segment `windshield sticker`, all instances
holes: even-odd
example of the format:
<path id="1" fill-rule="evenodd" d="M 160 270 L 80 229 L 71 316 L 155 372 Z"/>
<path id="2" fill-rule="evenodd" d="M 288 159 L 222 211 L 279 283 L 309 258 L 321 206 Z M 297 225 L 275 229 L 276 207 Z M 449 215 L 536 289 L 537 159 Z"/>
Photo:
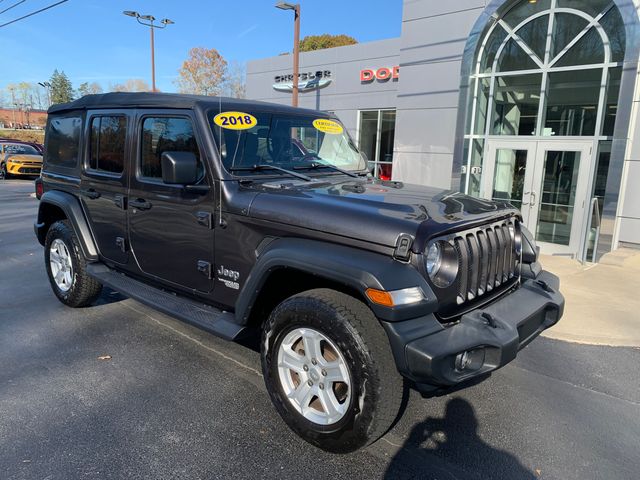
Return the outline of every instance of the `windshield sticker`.
<path id="1" fill-rule="evenodd" d="M 334 121 L 327 119 L 317 119 L 313 121 L 313 126 L 318 130 L 324 133 L 331 134 L 339 134 L 343 132 L 343 127 L 338 123 Z"/>
<path id="2" fill-rule="evenodd" d="M 254 116 L 244 112 L 231 111 L 227 112 L 223 112 L 215 116 L 213 120 L 215 124 L 225 129 L 240 130 L 250 129 L 257 125 L 257 120 Z"/>

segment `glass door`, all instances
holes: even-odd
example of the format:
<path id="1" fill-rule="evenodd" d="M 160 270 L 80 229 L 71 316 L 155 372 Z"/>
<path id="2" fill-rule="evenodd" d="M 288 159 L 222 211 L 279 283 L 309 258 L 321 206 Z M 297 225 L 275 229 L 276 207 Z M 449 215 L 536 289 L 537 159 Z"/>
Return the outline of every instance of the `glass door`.
<path id="1" fill-rule="evenodd" d="M 570 255 L 580 259 L 583 242 L 583 235 L 586 225 L 587 196 L 592 142 L 573 141 L 540 141 L 537 146 L 535 171 L 531 190 L 536 193 L 530 202 L 530 213 L 529 224 L 536 229 L 530 228 L 543 252 L 553 254 Z"/>
<path id="2" fill-rule="evenodd" d="M 529 225 L 531 189 L 533 182 L 536 151 L 536 141 L 500 140 L 488 142 L 482 176 L 482 196 L 494 200 L 508 201 L 522 212 L 525 225 Z"/>
<path id="3" fill-rule="evenodd" d="M 482 197 L 508 201 L 521 211 L 524 225 L 533 233 L 544 254 L 569 255 L 580 258 L 583 242 L 583 235 L 585 228 L 590 158 L 592 142 L 576 141 L 490 140 L 487 144 L 482 180 Z"/>

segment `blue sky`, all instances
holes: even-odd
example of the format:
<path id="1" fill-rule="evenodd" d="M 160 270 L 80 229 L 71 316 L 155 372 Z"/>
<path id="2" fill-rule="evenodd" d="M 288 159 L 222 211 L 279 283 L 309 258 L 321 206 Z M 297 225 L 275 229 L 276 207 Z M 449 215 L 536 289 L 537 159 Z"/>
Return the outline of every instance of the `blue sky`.
<path id="1" fill-rule="evenodd" d="M 110 83 L 118 83 L 130 78 L 141 78 L 150 83 L 149 30 L 136 23 L 135 19 L 123 15 L 122 10 L 133 10 L 160 18 L 167 17 L 177 22 L 156 34 L 156 74 L 158 89 L 165 91 L 176 91 L 173 82 L 189 48 L 196 46 L 215 48 L 229 61 L 235 60 L 239 62 L 276 55 L 292 49 L 293 13 L 274 8 L 275 0 L 224 1 L 215 0 L 71 0 L 48 11 L 0 29 L 0 51 L 4 64 L 0 72 L 0 90 L 8 84 L 22 81 L 33 82 L 47 80 L 55 67 L 66 72 L 75 87 L 86 81 L 97 81 L 107 88 Z M 400 36 L 402 0 L 301 0 L 301 36 L 325 33 L 351 35 L 361 42 Z M 29 0 L 0 16 L 0 24 L 50 4 L 56 0 Z M 18 2 L 18 0 L 0 0 L 0 11 Z"/>

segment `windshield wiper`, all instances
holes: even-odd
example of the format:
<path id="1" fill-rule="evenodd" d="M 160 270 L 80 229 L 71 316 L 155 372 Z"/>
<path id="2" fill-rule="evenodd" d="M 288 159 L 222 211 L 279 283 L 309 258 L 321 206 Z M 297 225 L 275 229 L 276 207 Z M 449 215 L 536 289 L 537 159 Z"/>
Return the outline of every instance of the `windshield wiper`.
<path id="1" fill-rule="evenodd" d="M 331 164 L 327 163 L 322 163 L 314 162 L 308 165 L 292 167 L 296 170 L 307 169 L 329 168 L 333 170 L 358 179 L 359 175 L 353 172 L 343 169 Z"/>
<path id="2" fill-rule="evenodd" d="M 244 167 L 232 167 L 228 170 L 232 172 L 237 171 L 247 171 L 251 172 L 265 170 L 275 170 L 295 177 L 307 181 L 312 181 L 312 178 L 306 175 L 274 165 L 262 164 L 255 165 Z"/>

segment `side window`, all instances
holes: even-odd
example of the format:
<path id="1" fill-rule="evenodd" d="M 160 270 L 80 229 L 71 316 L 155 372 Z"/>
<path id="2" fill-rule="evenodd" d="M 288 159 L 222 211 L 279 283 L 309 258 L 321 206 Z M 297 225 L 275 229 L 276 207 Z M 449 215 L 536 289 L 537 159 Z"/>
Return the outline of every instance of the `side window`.
<path id="1" fill-rule="evenodd" d="M 102 171 L 113 173 L 122 173 L 124 166 L 126 131 L 127 121 L 125 116 L 98 116 L 91 119 L 90 132 L 90 149 L 88 163 L 88 167 L 93 170 Z"/>
<path id="2" fill-rule="evenodd" d="M 79 157 L 79 144 L 82 119 L 79 115 L 66 117 L 52 118 L 49 122 L 47 133 L 46 160 L 47 164 L 65 167 L 76 167 Z"/>
<path id="3" fill-rule="evenodd" d="M 140 173 L 142 177 L 154 179 L 162 179 L 161 160 L 162 153 L 168 151 L 184 151 L 194 153 L 198 161 L 202 179 L 204 175 L 204 168 L 201 161 L 198 147 L 191 120 L 187 118 L 171 117 L 147 117 L 143 119 L 142 130 L 142 136 L 140 162 Z"/>

